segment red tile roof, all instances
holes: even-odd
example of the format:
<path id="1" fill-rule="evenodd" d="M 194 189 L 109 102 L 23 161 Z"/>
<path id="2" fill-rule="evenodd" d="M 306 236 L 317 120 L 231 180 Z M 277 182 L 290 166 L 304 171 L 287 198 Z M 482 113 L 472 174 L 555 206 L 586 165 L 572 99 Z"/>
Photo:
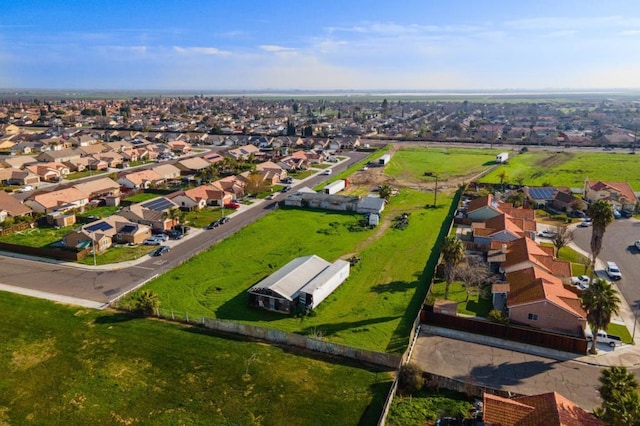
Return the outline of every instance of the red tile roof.
<path id="1" fill-rule="evenodd" d="M 600 426 L 604 423 L 598 419 L 558 393 L 552 392 L 538 395 L 517 397 L 510 399 L 484 393 L 483 419 L 486 425 L 515 426 L 537 426 L 541 425 L 550 426 Z"/>

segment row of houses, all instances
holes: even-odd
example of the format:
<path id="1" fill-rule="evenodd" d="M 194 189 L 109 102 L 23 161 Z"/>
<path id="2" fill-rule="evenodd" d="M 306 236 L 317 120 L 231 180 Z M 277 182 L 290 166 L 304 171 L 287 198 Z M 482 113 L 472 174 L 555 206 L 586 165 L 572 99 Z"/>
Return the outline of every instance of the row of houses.
<path id="1" fill-rule="evenodd" d="M 503 202 L 490 195 L 471 200 L 467 207 L 467 218 L 473 221 L 471 225 L 472 248 L 482 251 L 492 269 L 504 276 L 504 281 L 494 283 L 491 290 L 494 309 L 501 310 L 507 314 L 511 322 L 575 336 L 582 336 L 586 321 L 586 313 L 576 291 L 571 285 L 571 263 L 556 258 L 553 247 L 541 246 L 535 241 L 536 231 L 535 213 L 534 209 L 516 208 L 511 204 Z"/>

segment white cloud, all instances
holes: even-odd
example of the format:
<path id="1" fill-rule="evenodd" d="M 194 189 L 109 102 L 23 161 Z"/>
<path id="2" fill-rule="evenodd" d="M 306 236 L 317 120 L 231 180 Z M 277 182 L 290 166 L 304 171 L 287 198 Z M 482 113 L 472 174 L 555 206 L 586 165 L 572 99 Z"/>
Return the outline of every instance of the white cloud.
<path id="1" fill-rule="evenodd" d="M 213 47 L 188 47 L 174 46 L 173 49 L 177 53 L 185 55 L 216 55 L 225 56 L 232 55 L 230 51 L 223 50 Z"/>
<path id="2" fill-rule="evenodd" d="M 295 48 L 283 47 L 284 46 L 274 45 L 261 45 L 258 47 L 263 50 L 269 52 L 295 52 L 296 50 Z"/>

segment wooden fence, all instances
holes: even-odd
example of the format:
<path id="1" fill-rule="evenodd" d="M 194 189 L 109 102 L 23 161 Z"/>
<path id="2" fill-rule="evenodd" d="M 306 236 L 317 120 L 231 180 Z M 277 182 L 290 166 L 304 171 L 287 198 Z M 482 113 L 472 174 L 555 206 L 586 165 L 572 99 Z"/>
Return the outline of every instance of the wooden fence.
<path id="1" fill-rule="evenodd" d="M 587 352 L 587 339 L 559 334 L 528 327 L 509 324 L 505 325 L 487 321 L 449 315 L 433 312 L 431 306 L 424 306 L 421 317 L 422 323 L 461 331 L 494 337 L 517 342 L 539 346 L 583 355 Z"/>
<path id="2" fill-rule="evenodd" d="M 90 253 L 90 249 L 86 249 L 81 251 L 68 250 L 62 249 L 48 248 L 32 247 L 0 242 L 0 250 L 39 257 L 51 258 L 59 260 L 72 261 L 78 261 L 83 259 Z"/>

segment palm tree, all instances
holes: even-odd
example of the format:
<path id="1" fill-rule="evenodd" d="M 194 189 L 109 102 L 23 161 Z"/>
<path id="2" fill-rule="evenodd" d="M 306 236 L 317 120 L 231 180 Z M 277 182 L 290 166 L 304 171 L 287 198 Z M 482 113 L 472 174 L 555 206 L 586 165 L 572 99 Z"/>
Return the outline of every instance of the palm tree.
<path id="1" fill-rule="evenodd" d="M 619 308 L 621 301 L 617 293 L 608 281 L 601 279 L 596 279 L 581 296 L 583 306 L 587 312 L 587 321 L 591 328 L 593 333 L 593 341 L 589 353 L 593 354 L 597 354 L 597 330 L 605 330 L 610 323 L 612 315 L 619 313 Z"/>
<path id="2" fill-rule="evenodd" d="M 450 284 L 454 280 L 455 272 L 455 267 L 465 259 L 465 249 L 463 243 L 453 235 L 445 238 L 441 252 L 445 269 L 444 274 L 446 283 L 444 296 L 447 300 Z"/>
<path id="3" fill-rule="evenodd" d="M 613 211 L 611 206 L 606 200 L 598 200 L 591 203 L 588 209 L 588 213 L 592 220 L 592 233 L 590 245 L 592 255 L 591 262 L 591 266 L 590 281 L 593 281 L 593 278 L 595 270 L 595 262 L 601 250 L 604 235 L 607 226 L 608 226 L 614 221 Z"/>
<path id="4" fill-rule="evenodd" d="M 508 179 L 509 177 L 507 172 L 505 171 L 507 170 L 502 170 L 498 175 L 499 181 L 500 179 L 500 184 L 502 188 L 503 193 L 504 191 L 504 184 Z"/>
<path id="5" fill-rule="evenodd" d="M 393 189 L 389 184 L 384 184 L 380 186 L 379 194 L 380 198 L 384 199 L 388 202 L 392 193 Z"/>

